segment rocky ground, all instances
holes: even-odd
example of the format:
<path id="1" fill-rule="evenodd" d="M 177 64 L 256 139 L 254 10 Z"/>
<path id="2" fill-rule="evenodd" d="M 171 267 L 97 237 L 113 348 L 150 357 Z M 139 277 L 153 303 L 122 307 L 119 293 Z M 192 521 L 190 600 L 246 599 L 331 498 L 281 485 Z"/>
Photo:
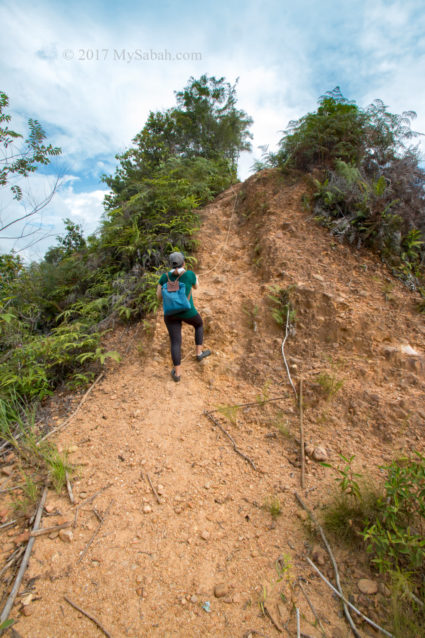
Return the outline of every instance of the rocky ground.
<path id="1" fill-rule="evenodd" d="M 336 598 L 304 559 L 309 555 L 333 581 L 333 570 L 325 549 L 311 532 L 308 517 L 295 498 L 296 492 L 318 517 L 335 489 L 335 473 L 318 462 L 323 459 L 337 466 L 341 455 L 355 455 L 354 469 L 376 483 L 383 480 L 380 465 L 415 449 L 424 452 L 425 328 L 414 297 L 374 255 L 337 243 L 302 207 L 303 184 L 287 185 L 275 171 L 265 171 L 226 191 L 202 211 L 197 270 L 201 282 L 194 301 L 205 322 L 205 344 L 213 354 L 199 364 L 194 357 L 193 328 L 183 327 L 183 370 L 180 384 L 172 381 L 168 339 L 161 313 L 141 325 L 117 329 L 109 338 L 109 346 L 122 352 L 122 362 L 111 364 L 69 423 L 54 438 L 78 469 L 71 482 L 76 503 L 49 490 L 41 524 L 44 528 L 69 521 L 71 526 L 36 539 L 26 574 L 11 617 L 16 619 L 15 634 L 27 638 L 99 636 L 103 631 L 67 600 L 94 616 L 112 637 L 235 637 L 296 635 L 296 608 L 300 609 L 301 635 L 317 638 L 322 634 L 304 592 L 316 610 L 327 636 L 342 638 L 351 635 Z M 383 579 L 370 572 L 366 555 L 335 546 L 344 592 L 376 622 L 386 623 L 389 591 Z M 284 346 L 291 378 L 297 393 L 302 378 L 304 395 L 304 425 L 307 456 L 304 490 L 300 486 L 299 408 L 280 352 L 285 330 L 273 320 L 269 286 L 286 288 L 297 318 Z M 1 528 L 1 565 L 28 539 L 22 525 Z M 17 461 L 10 455 L 1 469 L 0 489 L 8 489 L 18 477 Z M 12 518 L 12 492 L 0 492 L 0 514 L 3 525 Z M 57 396 L 51 405 L 50 427 L 61 423 L 64 397 Z M 361 636 L 377 635 L 364 624 L 359 625 Z"/>

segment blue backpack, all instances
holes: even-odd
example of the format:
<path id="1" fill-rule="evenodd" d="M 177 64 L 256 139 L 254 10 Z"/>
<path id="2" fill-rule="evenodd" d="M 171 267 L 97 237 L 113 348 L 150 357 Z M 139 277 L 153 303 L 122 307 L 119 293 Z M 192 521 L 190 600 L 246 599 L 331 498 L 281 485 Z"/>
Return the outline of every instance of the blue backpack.
<path id="1" fill-rule="evenodd" d="M 184 283 L 179 281 L 181 274 L 174 281 L 170 280 L 168 273 L 166 273 L 168 281 L 162 285 L 162 294 L 164 315 L 171 315 L 182 312 L 191 308 L 188 296 L 186 296 L 186 287 Z M 189 297 L 191 296 L 191 290 Z"/>

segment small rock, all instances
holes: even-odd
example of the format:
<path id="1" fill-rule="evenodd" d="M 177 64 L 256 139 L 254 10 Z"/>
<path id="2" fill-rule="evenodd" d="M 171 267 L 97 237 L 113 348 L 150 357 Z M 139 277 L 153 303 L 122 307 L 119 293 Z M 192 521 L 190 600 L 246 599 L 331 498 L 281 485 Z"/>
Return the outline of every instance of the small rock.
<path id="1" fill-rule="evenodd" d="M 314 448 L 313 454 L 313 458 L 315 461 L 322 462 L 328 460 L 328 455 L 325 449 L 322 446 L 318 446 Z"/>
<path id="2" fill-rule="evenodd" d="M 143 512 L 146 514 L 151 512 L 152 510 L 151 506 L 149 505 L 145 505 L 143 508 Z"/>
<path id="3" fill-rule="evenodd" d="M 195 604 L 196 603 L 198 602 L 198 597 L 196 595 L 192 595 L 190 598 L 190 601 Z"/>
<path id="4" fill-rule="evenodd" d="M 317 280 L 323 282 L 324 282 L 324 278 L 321 275 L 317 274 L 313 274 L 312 277 Z"/>
<path id="5" fill-rule="evenodd" d="M 48 504 L 44 506 L 45 511 L 50 514 L 51 513 L 55 510 L 55 506 L 51 504 Z"/>
<path id="6" fill-rule="evenodd" d="M 71 530 L 67 529 L 63 529 L 59 531 L 59 535 L 60 539 L 64 542 L 71 543 L 73 539 L 73 533 Z"/>
<path id="7" fill-rule="evenodd" d="M 58 531 L 54 531 L 49 534 L 49 539 L 53 540 L 57 538 L 59 536 L 59 532 Z"/>
<path id="8" fill-rule="evenodd" d="M 326 552 L 320 546 L 316 545 L 313 548 L 312 553 L 312 557 L 315 562 L 322 566 L 326 564 Z"/>
<path id="9" fill-rule="evenodd" d="M 68 448 L 68 453 L 74 453 L 78 450 L 78 446 L 77 445 L 73 445 Z"/>
<path id="10" fill-rule="evenodd" d="M 201 538 L 204 540 L 208 540 L 210 538 L 210 534 L 207 530 L 203 530 L 201 533 Z"/>
<path id="11" fill-rule="evenodd" d="M 1 468 L 1 473 L 6 476 L 11 476 L 13 472 L 13 466 L 5 466 Z"/>
<path id="12" fill-rule="evenodd" d="M 368 595 L 373 595 L 377 593 L 378 591 L 378 585 L 376 581 L 374 581 L 367 579 L 360 579 L 358 582 L 358 587 L 361 592 Z"/>
<path id="13" fill-rule="evenodd" d="M 187 601 L 186 602 L 186 598 L 182 597 L 180 601 L 182 606 L 186 605 Z"/>
<path id="14" fill-rule="evenodd" d="M 31 593 L 29 593 L 29 594 L 23 597 L 21 601 L 22 603 L 22 605 L 26 606 L 30 604 L 31 603 L 33 598 L 33 594 Z"/>
<path id="15" fill-rule="evenodd" d="M 235 593 L 233 596 L 233 603 L 239 603 L 241 599 L 239 594 Z"/>
<path id="16" fill-rule="evenodd" d="M 32 606 L 28 605 L 26 606 L 24 606 L 21 611 L 22 615 L 27 616 L 31 616 L 34 610 L 34 609 Z"/>
<path id="17" fill-rule="evenodd" d="M 228 595 L 228 587 L 225 583 L 220 583 L 214 586 L 214 594 L 216 598 L 222 598 Z"/>
<path id="18" fill-rule="evenodd" d="M 308 457 L 312 457 L 314 452 L 315 447 L 314 446 L 310 444 L 306 444 L 305 447 L 305 453 Z"/>

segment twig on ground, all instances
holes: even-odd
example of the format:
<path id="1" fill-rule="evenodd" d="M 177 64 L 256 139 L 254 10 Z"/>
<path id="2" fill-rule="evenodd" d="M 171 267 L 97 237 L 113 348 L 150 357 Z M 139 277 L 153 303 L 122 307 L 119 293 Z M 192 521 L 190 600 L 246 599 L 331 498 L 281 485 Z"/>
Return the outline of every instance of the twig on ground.
<path id="1" fill-rule="evenodd" d="M 298 607 L 296 607 L 296 618 L 297 634 L 297 638 L 300 638 L 300 612 Z"/>
<path id="2" fill-rule="evenodd" d="M 97 510 L 96 508 L 92 508 L 94 509 L 92 510 L 99 522 L 103 522 L 103 518 Z"/>
<path id="3" fill-rule="evenodd" d="M 88 618 L 109 638 L 111 638 L 111 634 L 107 631 L 97 619 L 77 605 L 72 601 L 65 595 L 64 596 L 65 601 L 69 604 L 75 609 L 84 615 Z"/>
<path id="4" fill-rule="evenodd" d="M 1 525 L 0 526 L 0 530 L 3 529 L 4 529 L 15 524 L 17 522 L 16 519 L 7 522 Z"/>
<path id="5" fill-rule="evenodd" d="M 295 496 L 301 506 L 307 513 L 320 532 L 321 537 L 331 560 L 334 570 L 337 587 L 341 595 L 343 602 L 344 613 L 349 624 L 356 638 L 361 638 L 361 637 L 356 627 L 346 604 L 340 581 L 338 568 L 334 556 L 323 529 L 312 512 L 304 503 L 299 495 L 295 492 Z"/>
<path id="6" fill-rule="evenodd" d="M 146 473 L 146 477 L 149 484 L 156 499 L 158 504 L 161 504 L 161 501 L 158 494 L 153 485 L 150 478 L 148 473 Z"/>
<path id="7" fill-rule="evenodd" d="M 214 416 L 210 412 L 204 411 L 204 413 L 213 423 L 215 425 L 229 438 L 233 446 L 234 451 L 239 455 L 252 466 L 255 471 L 259 471 L 253 461 L 243 453 L 240 451 L 231 435 L 225 430 Z"/>
<path id="8" fill-rule="evenodd" d="M 22 547 L 19 547 L 14 551 L 0 571 L 0 577 L 16 562 L 17 562 L 24 552 L 26 550 Z"/>
<path id="9" fill-rule="evenodd" d="M 78 412 L 82 406 L 87 397 L 91 392 L 97 384 L 103 377 L 104 373 L 102 372 L 96 379 L 90 387 L 83 396 L 77 407 L 71 415 L 61 424 L 47 433 L 47 434 L 40 438 L 36 445 L 38 445 L 44 440 L 51 436 L 52 434 L 57 432 L 63 429 L 75 416 Z"/>
<path id="10" fill-rule="evenodd" d="M 301 459 L 301 488 L 304 489 L 305 487 L 305 461 L 304 438 L 303 415 L 303 381 L 304 380 L 300 379 L 299 388 L 299 403 L 300 425 L 300 437 Z"/>
<path id="11" fill-rule="evenodd" d="M 7 620 L 13 605 L 25 572 L 28 564 L 33 545 L 35 541 L 35 537 L 30 537 L 18 572 L 12 589 L 7 600 L 0 617 L 0 625 Z M 36 531 L 40 525 L 43 509 L 47 495 L 47 485 L 43 491 L 37 511 L 32 532 Z"/>
<path id="12" fill-rule="evenodd" d="M 309 597 L 308 596 L 306 591 L 303 585 L 299 579 L 298 584 L 298 585 L 303 593 L 310 608 L 322 632 L 325 637 L 326 633 L 322 623 Z"/>
<path id="13" fill-rule="evenodd" d="M 273 625 L 279 633 L 283 633 L 283 631 L 268 609 L 265 603 L 263 603 L 262 607 L 265 613 L 272 623 Z"/>
<path id="14" fill-rule="evenodd" d="M 100 494 L 111 487 L 112 485 L 110 482 L 109 484 L 97 492 L 87 499 L 86 499 L 76 507 L 74 518 L 73 527 L 75 528 L 77 524 L 77 520 L 79 511 L 80 508 L 90 503 Z"/>
<path id="15" fill-rule="evenodd" d="M 0 493 L 5 493 L 7 492 L 16 490 L 21 488 L 24 484 L 20 484 L 9 488 L 7 488 L 0 490 Z"/>
<path id="16" fill-rule="evenodd" d="M 81 562 L 83 559 L 92 543 L 99 532 L 113 503 L 113 500 L 111 500 L 97 528 L 86 545 L 86 546 L 82 553 L 78 559 L 77 564 Z"/>
<path id="17" fill-rule="evenodd" d="M 74 504 L 75 502 L 72 490 L 71 481 L 70 483 L 68 472 L 66 472 L 65 475 L 66 479 L 66 483 L 68 494 L 71 504 Z"/>
<path id="18" fill-rule="evenodd" d="M 288 397 L 290 395 L 286 394 L 281 396 L 268 399 L 255 401 L 241 404 L 235 404 L 227 407 L 232 408 L 237 408 L 253 406 L 261 407 L 263 405 L 267 403 L 277 401 L 288 398 Z M 221 411 L 217 409 L 213 410 L 208 411 L 208 413 L 213 413 Z"/>
<path id="19" fill-rule="evenodd" d="M 31 532 L 31 537 L 36 537 L 44 535 L 53 532 L 68 528 L 72 525 L 69 521 L 59 525 L 53 526 L 46 528 L 39 529 Z"/>
<path id="20" fill-rule="evenodd" d="M 391 638 L 394 638 L 392 634 L 381 627 L 375 623 L 371 619 L 366 616 L 344 597 L 326 578 L 321 572 L 318 568 L 309 557 L 306 557 L 307 562 L 313 567 L 322 579 L 332 590 L 336 595 L 340 597 L 342 601 L 361 617 L 368 623 L 376 629 L 380 631 Z"/>

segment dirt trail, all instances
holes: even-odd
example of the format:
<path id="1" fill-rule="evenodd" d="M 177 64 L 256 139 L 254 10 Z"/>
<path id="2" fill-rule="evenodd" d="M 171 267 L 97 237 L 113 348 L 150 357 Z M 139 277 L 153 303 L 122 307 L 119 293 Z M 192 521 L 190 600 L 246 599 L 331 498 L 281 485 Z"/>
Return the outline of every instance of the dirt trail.
<path id="1" fill-rule="evenodd" d="M 408 292 L 393 279 L 391 291 L 394 306 L 385 299 L 377 279 L 385 283 L 385 268 L 375 259 L 339 245 L 333 248 L 327 231 L 314 226 L 300 207 L 300 187 L 283 187 L 269 174 L 228 190 L 203 211 L 198 267 L 200 286 L 194 300 L 206 323 L 205 343 L 214 353 L 200 364 L 194 358 L 193 329 L 184 326 L 182 380 L 178 385 L 171 380 L 168 338 L 160 312 L 152 326 L 152 335 L 138 327 L 114 334 L 115 345 L 125 356 L 120 364 L 112 365 L 69 426 L 56 438 L 60 447 L 73 449 L 71 460 L 80 466 L 80 478 L 73 483 L 79 514 L 71 543 L 42 536 L 36 541 L 25 582 L 34 577 L 31 616 L 20 616 L 16 628 L 24 638 L 100 636 L 99 628 L 64 602 L 64 594 L 98 619 L 113 637 L 235 637 L 279 634 L 262 605 L 279 626 L 288 621 L 289 635 L 296 635 L 293 603 L 301 608 L 304 633 L 314 638 L 320 636 L 310 609 L 295 583 L 301 576 L 330 636 L 349 636 L 338 605 L 303 559 L 315 543 L 308 536 L 293 492 L 299 490 L 297 410 L 280 351 L 282 332 L 271 320 L 266 285 L 270 283 L 296 284 L 297 333 L 288 340 L 287 351 L 294 380 L 302 373 L 306 381 L 306 441 L 324 447 L 330 460 L 337 462 L 339 452 L 356 454 L 359 469 L 380 475 L 376 465 L 391 459 L 396 451 L 420 447 L 423 424 L 423 357 L 403 355 L 398 345 L 405 343 L 425 353 L 425 333 Z M 317 507 L 334 483 L 332 471 L 308 460 L 306 500 Z M 233 450 L 230 440 L 204 415 L 204 410 L 283 395 L 283 401 L 214 414 L 244 453 L 256 464 L 257 472 Z M 75 509 L 65 497 L 49 492 L 44 528 L 64 518 L 73 521 Z M 354 588 L 356 578 L 370 575 L 363 559 L 338 553 L 347 592 Z M 329 402 L 315 380 L 324 369 L 344 380 L 344 390 Z M 106 517 L 81 562 L 77 562 L 100 523 L 93 509 Z M 281 514 L 273 518 L 264 503 L 280 502 Z M 158 504 L 146 476 L 159 493 Z M 91 496 L 109 486 L 85 507 Z M 380 615 L 378 597 L 373 613 Z"/>

